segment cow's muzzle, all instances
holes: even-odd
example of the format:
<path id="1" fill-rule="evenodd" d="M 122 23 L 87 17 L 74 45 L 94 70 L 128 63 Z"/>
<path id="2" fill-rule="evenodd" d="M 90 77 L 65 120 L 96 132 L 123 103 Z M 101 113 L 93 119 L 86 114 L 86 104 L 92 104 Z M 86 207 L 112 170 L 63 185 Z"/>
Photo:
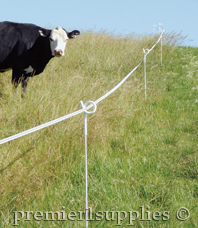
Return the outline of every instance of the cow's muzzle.
<path id="1" fill-rule="evenodd" d="M 58 49 L 54 50 L 54 55 L 57 56 L 63 56 L 64 54 L 62 50 Z"/>

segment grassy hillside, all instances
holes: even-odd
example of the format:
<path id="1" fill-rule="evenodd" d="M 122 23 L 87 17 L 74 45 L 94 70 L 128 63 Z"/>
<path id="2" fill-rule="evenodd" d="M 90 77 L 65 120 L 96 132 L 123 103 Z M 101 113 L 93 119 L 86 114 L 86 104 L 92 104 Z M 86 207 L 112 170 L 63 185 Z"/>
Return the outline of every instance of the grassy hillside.
<path id="1" fill-rule="evenodd" d="M 143 64 L 139 67 L 120 89 L 99 104 L 95 114 L 88 116 L 88 159 L 89 205 L 92 209 L 94 221 L 89 221 L 89 227 L 115 227 L 120 224 L 123 228 L 130 224 L 134 227 L 198 227 L 198 221 L 198 117 L 198 48 L 193 48 L 164 45 L 163 50 L 163 67 L 160 66 L 160 44 L 147 56 L 147 70 L 148 92 L 147 103 L 144 102 L 144 91 Z M 12 227 L 15 223 L 20 227 L 85 227 L 85 221 L 79 218 L 80 212 L 85 210 L 85 194 L 83 114 L 32 134 L 10 142 L 0 146 L 0 200 L 0 219 L 1 227 Z M 134 68 L 143 58 L 142 48 L 149 48 L 156 42 L 157 38 L 148 36 L 137 38 L 132 37 L 124 38 L 110 36 L 102 33 L 96 34 L 88 31 L 75 40 L 68 42 L 66 54 L 63 58 L 56 58 L 52 59 L 43 73 L 31 79 L 28 86 L 27 97 L 20 99 L 20 87 L 16 96 L 12 94 L 11 77 L 11 71 L 0 75 L 0 138 L 2 139 L 80 109 L 80 101 L 96 100 L 112 88 Z M 74 221 L 58 221 L 56 215 L 54 221 L 43 221 L 52 219 L 44 217 L 49 211 L 65 213 L 76 212 L 77 217 L 72 213 Z M 176 217 L 176 211 L 182 207 L 188 208 L 191 217 L 185 221 L 179 221 Z M 108 221 L 111 217 L 111 211 L 115 211 L 115 221 Z M 13 221 L 16 214 L 20 218 L 23 214 L 21 221 Z M 139 217 L 136 221 L 128 220 L 136 217 L 139 212 Z M 118 218 L 123 219 L 127 214 L 127 218 L 119 223 Z M 177 216 L 185 217 L 184 212 Z M 143 208 L 145 212 L 141 215 Z"/>

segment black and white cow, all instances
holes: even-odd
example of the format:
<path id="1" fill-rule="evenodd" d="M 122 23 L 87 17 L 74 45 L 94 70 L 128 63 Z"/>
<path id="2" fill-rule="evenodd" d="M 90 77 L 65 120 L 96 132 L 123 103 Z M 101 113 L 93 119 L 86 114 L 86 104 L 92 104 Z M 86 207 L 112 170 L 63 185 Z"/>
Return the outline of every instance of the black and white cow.
<path id="1" fill-rule="evenodd" d="M 31 77 L 40 74 L 45 68 L 50 59 L 56 56 L 64 56 L 64 52 L 66 44 L 68 39 L 75 38 L 81 33 L 77 30 L 70 32 L 68 32 L 62 28 L 60 26 L 51 30 L 42 28 L 33 24 L 18 23 L 10 22 L 4 21 L 6 22 L 0 22 L 0 72 L 3 72 L 12 69 L 12 82 L 17 89 L 18 84 L 22 83 L 23 92 L 25 93 L 29 77 Z"/>

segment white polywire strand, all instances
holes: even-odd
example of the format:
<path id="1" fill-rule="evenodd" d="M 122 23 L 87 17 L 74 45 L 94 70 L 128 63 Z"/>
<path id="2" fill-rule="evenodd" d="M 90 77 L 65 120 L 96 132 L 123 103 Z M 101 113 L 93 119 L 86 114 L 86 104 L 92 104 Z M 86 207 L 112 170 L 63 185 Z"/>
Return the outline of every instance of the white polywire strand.
<path id="1" fill-rule="evenodd" d="M 13 140 L 29 134 L 37 131 L 52 125 L 67 119 L 84 112 L 84 109 L 80 109 L 80 110 L 56 119 L 43 124 L 30 129 L 14 135 L 0 140 L 0 145 Z M 95 101 L 95 104 L 99 103 L 101 101 L 110 95 L 122 85 L 137 68 L 141 65 L 144 60 L 144 58 L 125 78 L 112 89 L 107 93 Z M 150 53 L 159 42 L 160 41 L 165 30 L 162 30 L 161 34 L 159 38 L 156 43 L 155 43 L 151 49 L 148 49 L 148 52 L 145 54 L 147 55 Z M 93 104 L 91 104 L 85 109 L 87 110 L 93 106 Z"/>
<path id="2" fill-rule="evenodd" d="M 111 90 L 107 93 L 95 101 L 96 104 L 100 102 L 111 94 L 121 86 L 129 77 L 138 67 L 142 64 L 143 60 L 128 74 L 120 83 L 119 83 Z"/>
<path id="3" fill-rule="evenodd" d="M 18 138 L 29 134 L 37 131 L 52 125 L 67 119 L 84 112 L 84 109 L 81 109 L 77 111 L 62 117 L 56 119 L 43 124 L 30 129 L 14 135 L 1 140 L 0 139 L 0 144 L 2 144 Z"/>

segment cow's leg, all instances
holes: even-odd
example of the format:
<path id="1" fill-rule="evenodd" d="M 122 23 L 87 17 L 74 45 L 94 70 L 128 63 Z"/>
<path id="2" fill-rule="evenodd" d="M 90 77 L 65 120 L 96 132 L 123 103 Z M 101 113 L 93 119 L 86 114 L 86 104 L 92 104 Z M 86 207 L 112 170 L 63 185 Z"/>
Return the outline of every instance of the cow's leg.
<path id="1" fill-rule="evenodd" d="M 23 73 L 23 69 L 22 67 L 14 66 L 13 65 L 12 80 L 12 84 L 14 85 L 15 95 L 17 92 L 17 88 L 19 84 L 20 83 L 24 84 L 23 83 L 24 79 L 26 79 L 26 77 Z M 20 64 L 21 63 L 17 64 L 20 65 Z M 22 94 L 21 95 L 23 98 Z"/>
<path id="2" fill-rule="evenodd" d="M 12 80 L 13 88 L 15 95 L 17 92 L 17 88 L 20 82 L 20 78 L 15 76 L 16 75 L 12 74 Z"/>
<path id="3" fill-rule="evenodd" d="M 28 83 L 29 77 L 25 76 L 27 77 L 23 77 L 22 82 L 22 97 L 26 92 L 27 85 Z"/>

